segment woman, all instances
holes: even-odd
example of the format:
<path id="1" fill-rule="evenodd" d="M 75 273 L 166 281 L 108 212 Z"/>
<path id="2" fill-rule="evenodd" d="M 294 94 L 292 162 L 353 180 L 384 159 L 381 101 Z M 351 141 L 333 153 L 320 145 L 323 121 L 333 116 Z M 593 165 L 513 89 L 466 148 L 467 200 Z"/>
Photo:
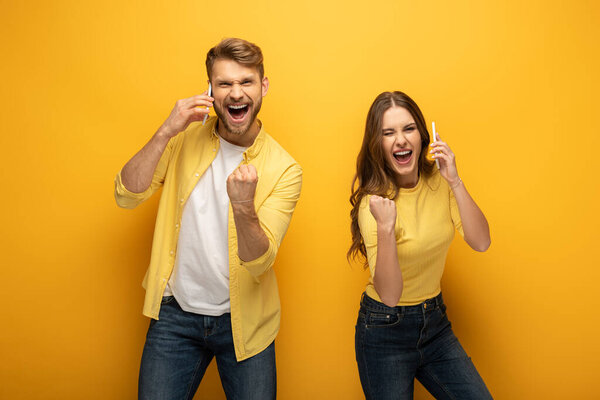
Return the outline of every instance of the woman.
<path id="1" fill-rule="evenodd" d="M 367 399 L 412 399 L 416 377 L 436 399 L 491 399 L 490 394 L 474 366 L 452 331 L 440 290 L 440 282 L 447 252 L 456 228 L 472 248 L 484 252 L 490 245 L 489 227 L 485 217 L 469 194 L 457 171 L 454 155 L 447 143 L 437 140 L 431 144 L 423 115 L 414 101 L 403 92 L 384 92 L 377 97 L 369 110 L 362 147 L 357 160 L 357 173 L 353 183 L 351 225 L 353 243 L 347 255 L 365 257 L 371 272 L 371 279 L 362 298 L 356 329 L 355 346 L 361 383 Z M 426 158 L 429 151 L 439 163 L 439 170 Z"/>

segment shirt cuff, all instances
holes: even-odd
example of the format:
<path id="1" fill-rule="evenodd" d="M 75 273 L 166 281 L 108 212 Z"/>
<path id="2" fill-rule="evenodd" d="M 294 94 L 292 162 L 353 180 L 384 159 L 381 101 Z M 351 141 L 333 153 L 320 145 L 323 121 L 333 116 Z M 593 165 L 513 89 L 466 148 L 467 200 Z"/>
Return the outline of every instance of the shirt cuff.
<path id="1" fill-rule="evenodd" d="M 127 208 L 133 208 L 142 202 L 147 199 L 152 190 L 151 185 L 143 192 L 139 193 L 135 193 L 130 191 L 126 188 L 122 182 L 121 173 L 120 171 L 115 178 L 115 198 L 117 203 L 120 207 Z"/>
<path id="2" fill-rule="evenodd" d="M 265 253 L 257 258 L 253 260 L 249 261 L 244 261 L 239 258 L 239 254 L 237 257 L 241 266 L 245 268 L 249 271 L 251 275 L 255 276 L 259 276 L 268 270 L 272 266 L 274 259 L 274 253 L 273 244 L 269 241 L 269 247 Z"/>

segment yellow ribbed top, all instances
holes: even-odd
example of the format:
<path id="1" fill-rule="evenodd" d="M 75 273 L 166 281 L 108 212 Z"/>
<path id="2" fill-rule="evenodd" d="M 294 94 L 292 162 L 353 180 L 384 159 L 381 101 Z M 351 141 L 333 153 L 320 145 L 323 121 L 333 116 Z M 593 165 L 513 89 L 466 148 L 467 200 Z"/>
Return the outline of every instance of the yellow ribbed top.
<path id="1" fill-rule="evenodd" d="M 403 275 L 404 287 L 398 305 L 414 305 L 440 294 L 440 283 L 449 246 L 453 239 L 455 227 L 464 237 L 460 216 L 454 196 L 447 182 L 440 175 L 436 169 L 430 177 L 421 177 L 414 188 L 400 190 L 399 196 L 396 200 L 397 216 L 395 231 L 399 263 Z M 373 278 L 376 266 L 377 250 L 377 225 L 369 209 L 369 196 L 365 196 L 361 201 L 358 218 L 361 234 L 364 240 L 367 252 L 367 259 L 371 274 L 366 291 L 371 298 L 381 301 L 373 285 Z"/>

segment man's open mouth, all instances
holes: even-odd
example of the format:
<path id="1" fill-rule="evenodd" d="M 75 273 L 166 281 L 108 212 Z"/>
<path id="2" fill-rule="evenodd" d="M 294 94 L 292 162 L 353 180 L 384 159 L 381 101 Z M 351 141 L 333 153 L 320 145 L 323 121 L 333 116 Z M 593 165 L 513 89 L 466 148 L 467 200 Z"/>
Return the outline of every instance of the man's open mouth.
<path id="1" fill-rule="evenodd" d="M 232 104 L 227 106 L 227 110 L 229 114 L 234 121 L 242 121 L 246 115 L 249 109 L 249 108 L 248 104 Z"/>
<path id="2" fill-rule="evenodd" d="M 401 151 L 395 152 L 394 151 L 393 156 L 399 163 L 404 164 L 411 160 L 412 154 L 412 150 L 405 150 Z"/>

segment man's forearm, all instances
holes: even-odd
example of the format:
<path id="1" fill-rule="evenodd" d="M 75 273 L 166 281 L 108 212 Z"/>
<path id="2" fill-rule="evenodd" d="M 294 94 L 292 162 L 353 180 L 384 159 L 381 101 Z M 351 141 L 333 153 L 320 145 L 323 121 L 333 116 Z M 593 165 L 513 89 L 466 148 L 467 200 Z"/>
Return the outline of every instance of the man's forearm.
<path id="1" fill-rule="evenodd" d="M 153 175 L 157 165 L 169 141 L 169 136 L 162 134 L 159 129 L 153 136 L 147 144 L 135 155 L 127 163 L 123 168 L 121 172 L 121 179 L 124 186 L 130 191 L 134 193 L 139 193 L 143 192 L 149 187 L 152 182 Z"/>
<path id="2" fill-rule="evenodd" d="M 238 245 L 238 255 L 241 260 L 248 262 L 256 259 L 265 254 L 269 247 L 269 241 L 265 233 L 261 227 L 258 217 L 255 210 L 253 201 L 247 201 L 243 202 L 231 202 L 236 229 Z"/>

